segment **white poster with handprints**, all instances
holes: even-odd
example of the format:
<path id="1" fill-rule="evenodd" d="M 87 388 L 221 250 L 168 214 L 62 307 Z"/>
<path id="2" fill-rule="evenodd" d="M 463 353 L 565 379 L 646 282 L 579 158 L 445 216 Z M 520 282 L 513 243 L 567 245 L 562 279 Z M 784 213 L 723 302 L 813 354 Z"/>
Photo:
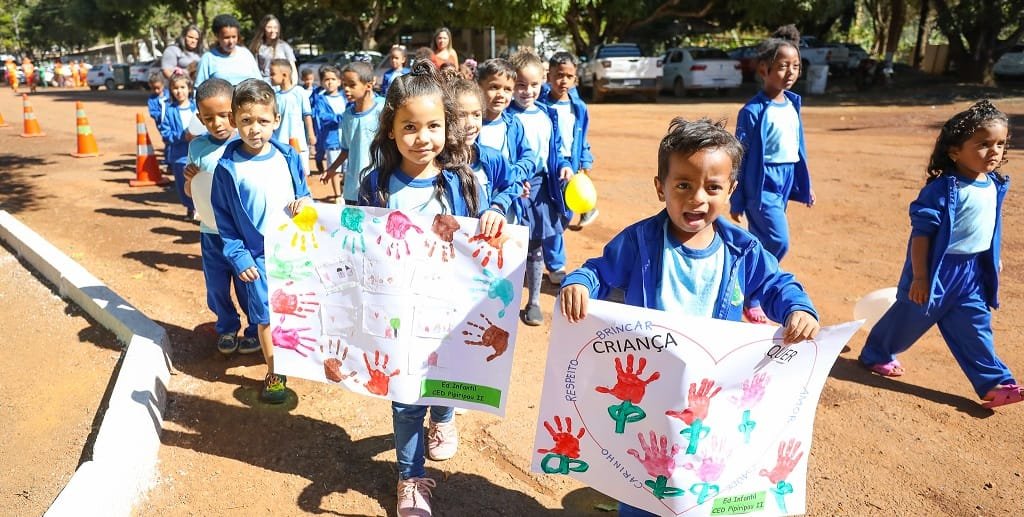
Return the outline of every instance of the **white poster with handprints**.
<path id="1" fill-rule="evenodd" d="M 276 373 L 339 385 L 356 392 L 412 404 L 456 406 L 504 414 L 514 350 L 525 267 L 527 228 L 506 224 L 499 235 L 488 238 L 479 234 L 478 220 L 463 217 L 423 215 L 394 210 L 317 203 L 291 218 L 282 212 L 274 214 L 266 236 L 266 261 L 271 299 L 271 322 Z"/>
<path id="2" fill-rule="evenodd" d="M 817 339 L 784 347 L 778 327 L 681 316 L 660 311 L 591 300 L 586 320 L 570 325 L 555 308 L 532 464 L 533 471 L 572 477 L 620 501 L 662 516 L 789 515 L 805 513 L 807 461 L 817 400 L 832 365 L 861 322 L 823 328 Z"/>

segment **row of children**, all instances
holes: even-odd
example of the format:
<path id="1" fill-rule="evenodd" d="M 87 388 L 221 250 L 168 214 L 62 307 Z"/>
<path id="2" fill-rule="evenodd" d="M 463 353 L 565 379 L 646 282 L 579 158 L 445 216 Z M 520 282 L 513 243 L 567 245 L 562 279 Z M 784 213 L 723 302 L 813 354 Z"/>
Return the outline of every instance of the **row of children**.
<path id="1" fill-rule="evenodd" d="M 560 282 L 562 311 L 571 322 L 585 318 L 588 298 L 606 298 L 613 288 L 623 290 L 626 304 L 739 321 L 756 303 L 768 318 L 784 323 L 783 337 L 789 344 L 814 337 L 819 328 L 816 312 L 802 287 L 761 240 L 786 245 L 784 209 L 789 198 L 811 203 L 798 96 L 787 91 L 799 74 L 799 49 L 787 40 L 768 40 L 761 50 L 760 69 L 766 88 L 740 111 L 739 140 L 716 123 L 675 119 L 659 148 L 656 192 L 666 210 L 625 229 L 595 258 Z M 492 60 L 480 65 L 478 84 L 440 74 L 429 62 L 417 63 L 411 73 L 394 80 L 384 100 L 372 95 L 372 78 L 351 70 L 353 85 L 367 88 L 350 108 L 355 115 L 379 108 L 374 132 L 366 132 L 368 165 L 346 171 L 346 189 L 357 183 L 355 203 L 429 214 L 446 213 L 480 218 L 481 232 L 495 236 L 509 217 L 531 225 L 526 323 L 540 324 L 539 283 L 545 261 L 553 281 L 564 274 L 564 245 L 561 239 L 567 217 L 560 190 L 569 176 L 593 163 L 586 142 L 586 112 L 573 96 L 575 64 L 570 55 L 553 57 L 548 74 L 550 91 L 542 95 L 543 61 L 524 51 L 510 61 Z M 949 121 L 937 143 L 930 181 L 912 210 L 915 229 L 902 298 L 872 333 L 861 360 L 882 375 L 900 374 L 893 355 L 904 350 L 937 320 L 951 344 L 971 342 L 955 353 L 982 398 L 992 407 L 1022 400 L 1024 392 L 992 351 L 988 306 L 995 306 L 999 235 L 998 216 L 1006 179 L 994 171 L 1002 162 L 1007 130 L 1006 116 L 984 103 Z M 192 142 L 188 158 L 198 169 L 188 185 L 200 211 L 204 263 L 210 307 L 217 313 L 218 348 L 224 353 L 263 351 L 268 367 L 260 399 L 272 403 L 285 400 L 287 379 L 274 373 L 263 244 L 266 213 L 285 207 L 293 214 L 310 201 L 299 153 L 272 137 L 281 120 L 274 91 L 262 80 L 246 80 L 232 90 L 230 83 L 211 80 L 201 86 L 196 97 L 200 119 L 210 133 Z M 425 454 L 438 461 L 452 457 L 459 443 L 451 408 L 392 404 L 398 468 L 398 515 L 430 515 L 433 480 L 425 476 Z M 749 233 L 720 216 L 730 212 L 752 219 L 778 205 L 783 213 L 765 219 L 765 236 Z M 239 341 L 235 335 L 242 326 L 229 296 L 232 282 L 250 324 Z M 920 321 L 906 333 L 895 322 Z M 430 422 L 426 433 L 422 425 L 429 408 Z M 971 195 L 968 185 L 985 193 Z M 228 142 L 236 127 L 239 139 Z"/>

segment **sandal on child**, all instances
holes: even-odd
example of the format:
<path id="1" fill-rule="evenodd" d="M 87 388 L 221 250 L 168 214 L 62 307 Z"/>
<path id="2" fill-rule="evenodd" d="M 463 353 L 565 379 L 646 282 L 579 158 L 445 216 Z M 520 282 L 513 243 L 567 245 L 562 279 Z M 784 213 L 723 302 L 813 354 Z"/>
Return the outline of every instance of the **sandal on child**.
<path id="1" fill-rule="evenodd" d="M 904 375 L 905 371 L 901 364 L 898 360 L 895 359 L 887 363 L 882 363 L 871 365 L 866 365 L 869 370 L 884 377 L 899 377 Z"/>
<path id="2" fill-rule="evenodd" d="M 988 402 L 983 403 L 982 406 L 990 409 L 1019 402 L 1024 401 L 1024 386 L 1012 384 L 1001 385 L 989 391 L 983 399 Z"/>

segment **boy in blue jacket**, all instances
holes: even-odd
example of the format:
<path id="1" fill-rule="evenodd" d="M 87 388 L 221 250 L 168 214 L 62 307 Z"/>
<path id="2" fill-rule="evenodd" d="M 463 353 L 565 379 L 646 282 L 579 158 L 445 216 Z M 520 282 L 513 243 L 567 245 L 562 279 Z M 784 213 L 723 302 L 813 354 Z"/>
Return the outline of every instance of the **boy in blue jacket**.
<path id="1" fill-rule="evenodd" d="M 785 322 L 783 337 L 787 344 L 814 338 L 820 329 L 815 310 L 804 290 L 792 275 L 781 270 L 776 259 L 750 234 L 727 221 L 728 198 L 736 186 L 736 173 L 742 154 L 741 144 L 721 126 L 703 118 L 693 123 L 676 117 L 658 148 L 658 175 L 654 181 L 659 200 L 665 202 L 665 211 L 629 226 L 606 245 L 603 256 L 591 259 L 566 277 L 560 295 L 562 313 L 571 324 L 586 318 L 588 300 L 592 297 L 605 300 L 613 288 L 625 290 L 625 304 L 694 316 L 741 321 L 744 297 L 757 296 L 772 320 Z M 619 516 L 655 515 L 620 502 Z"/>
<path id="2" fill-rule="evenodd" d="M 227 144 L 214 172 L 211 200 L 217 227 L 223 240 L 224 254 L 236 275 L 244 282 L 248 303 L 246 312 L 249 322 L 258 324 L 259 342 L 269 369 L 259 398 L 266 403 L 283 403 L 287 397 L 285 376 L 273 373 L 273 345 L 270 332 L 268 289 L 264 251 L 264 237 L 270 214 L 277 210 L 286 210 L 292 217 L 311 201 L 299 153 L 289 146 L 276 141 L 272 136 L 280 121 L 275 95 L 271 86 L 261 79 L 245 79 L 235 89 L 231 105 L 233 126 L 237 128 L 239 139 Z"/>
<path id="3" fill-rule="evenodd" d="M 563 145 L 562 153 L 569 161 L 574 172 L 590 174 L 594 160 L 587 137 L 589 125 L 589 114 L 585 102 L 580 98 L 577 88 L 577 62 L 575 56 L 565 51 L 556 53 L 549 58 L 547 80 L 541 89 L 541 96 L 538 102 L 548 106 L 557 112 Z M 595 208 L 580 215 L 579 228 L 589 225 L 598 217 L 600 211 Z"/>

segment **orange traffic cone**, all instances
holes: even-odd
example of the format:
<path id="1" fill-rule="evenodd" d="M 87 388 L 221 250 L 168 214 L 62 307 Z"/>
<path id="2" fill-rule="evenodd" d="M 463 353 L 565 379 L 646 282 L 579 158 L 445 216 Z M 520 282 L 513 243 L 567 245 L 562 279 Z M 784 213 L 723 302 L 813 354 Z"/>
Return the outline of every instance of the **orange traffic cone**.
<path id="1" fill-rule="evenodd" d="M 296 137 L 291 137 L 289 140 L 289 145 L 293 148 L 298 152 L 301 152 L 301 148 L 300 146 L 299 139 Z"/>
<path id="2" fill-rule="evenodd" d="M 23 133 L 19 136 L 28 138 L 31 137 L 42 137 L 46 135 L 43 133 L 37 120 L 27 94 L 23 94 L 23 120 L 24 118 Z"/>
<path id="3" fill-rule="evenodd" d="M 74 157 L 80 158 L 89 157 L 95 157 L 100 155 L 95 138 L 88 121 L 83 105 L 80 101 L 76 101 L 77 150 L 77 152 L 70 154 Z"/>
<path id="4" fill-rule="evenodd" d="M 0 127 L 9 127 L 9 124 L 5 122 L 5 121 L 1 112 L 0 115 Z"/>
<path id="5" fill-rule="evenodd" d="M 144 115 L 138 112 L 136 117 L 137 135 L 137 153 L 136 168 L 137 178 L 130 181 L 130 186 L 135 187 L 164 185 L 170 181 L 162 176 L 152 144 L 146 127 Z"/>

